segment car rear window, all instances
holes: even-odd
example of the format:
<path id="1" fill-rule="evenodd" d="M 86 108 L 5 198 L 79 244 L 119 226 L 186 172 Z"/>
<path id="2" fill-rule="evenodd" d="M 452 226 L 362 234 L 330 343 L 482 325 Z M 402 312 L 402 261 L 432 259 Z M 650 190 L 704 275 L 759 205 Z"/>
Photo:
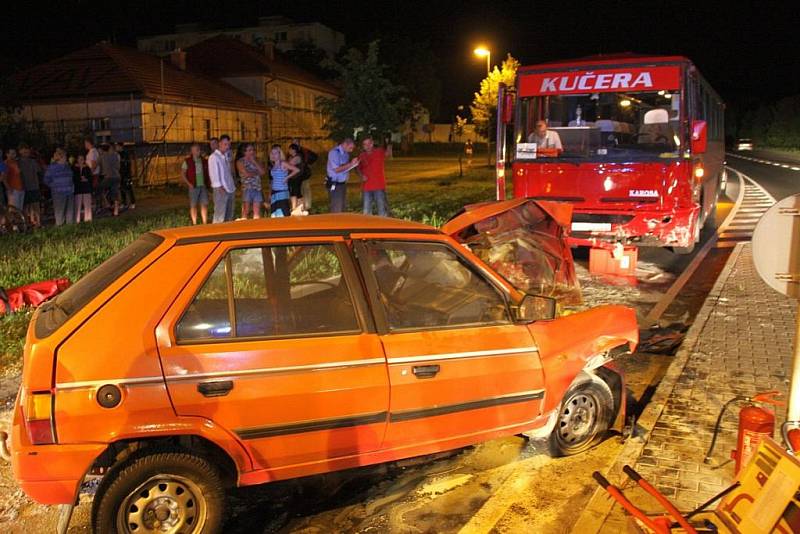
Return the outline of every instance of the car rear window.
<path id="1" fill-rule="evenodd" d="M 165 239 L 155 234 L 149 233 L 142 236 L 103 263 L 55 298 L 41 306 L 35 326 L 36 336 L 41 339 L 50 335 L 62 325 L 73 315 L 86 305 L 113 282 L 156 248 Z"/>

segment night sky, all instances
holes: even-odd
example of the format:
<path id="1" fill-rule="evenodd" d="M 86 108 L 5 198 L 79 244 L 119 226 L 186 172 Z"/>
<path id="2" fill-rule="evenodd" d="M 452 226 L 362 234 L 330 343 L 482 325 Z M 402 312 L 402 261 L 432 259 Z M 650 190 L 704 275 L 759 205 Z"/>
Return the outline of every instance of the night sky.
<path id="1" fill-rule="evenodd" d="M 443 88 L 441 116 L 450 116 L 458 105 L 467 105 L 485 70 L 485 62 L 471 55 L 476 44 L 485 43 L 491 48 L 493 62 L 511 52 L 523 65 L 600 53 L 629 51 L 659 54 L 680 54 L 689 56 L 730 105 L 748 104 L 800 93 L 800 10 L 796 2 L 629 2 L 601 0 L 586 3 L 571 1 L 483 2 L 395 1 L 391 2 L 221 1 L 96 2 L 87 0 L 61 2 L 55 11 L 51 2 L 19 2 L 15 9 L 5 10 L 3 28 L 0 32 L 0 66 L 6 72 L 60 55 L 104 39 L 134 45 L 136 36 L 173 31 L 174 22 L 203 21 L 222 26 L 254 25 L 258 16 L 280 14 L 299 21 L 319 21 L 344 33 L 349 44 L 361 45 L 390 31 L 428 42 L 438 58 Z"/>

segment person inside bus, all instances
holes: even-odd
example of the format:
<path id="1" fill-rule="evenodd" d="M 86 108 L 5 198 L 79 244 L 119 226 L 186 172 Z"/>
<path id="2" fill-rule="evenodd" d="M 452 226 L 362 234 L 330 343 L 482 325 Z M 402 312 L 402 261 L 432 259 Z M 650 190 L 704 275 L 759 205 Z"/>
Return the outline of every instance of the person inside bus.
<path id="1" fill-rule="evenodd" d="M 528 143 L 537 143 L 537 148 L 542 149 L 549 149 L 557 153 L 559 153 L 563 151 L 561 140 L 558 132 L 548 129 L 547 124 L 545 120 L 538 120 L 535 124 L 535 129 L 528 137 Z"/>
<path id="2" fill-rule="evenodd" d="M 655 108 L 646 112 L 643 117 L 643 124 L 639 127 L 638 144 L 663 144 L 668 145 L 673 143 L 674 132 L 669 123 L 669 113 L 667 109 L 661 108 Z"/>

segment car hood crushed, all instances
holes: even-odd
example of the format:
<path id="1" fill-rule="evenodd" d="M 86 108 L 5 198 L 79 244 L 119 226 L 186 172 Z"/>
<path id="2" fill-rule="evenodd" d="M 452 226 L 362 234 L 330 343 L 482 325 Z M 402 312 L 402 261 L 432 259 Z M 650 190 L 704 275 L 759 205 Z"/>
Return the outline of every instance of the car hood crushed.
<path id="1" fill-rule="evenodd" d="M 572 206 L 565 204 L 520 198 L 506 201 L 490 202 L 468 205 L 445 224 L 441 229 L 466 246 L 518 290 L 531 294 L 549 296 L 557 299 L 562 306 L 573 306 L 581 303 L 581 293 L 570 248 L 566 240 L 571 219 Z"/>

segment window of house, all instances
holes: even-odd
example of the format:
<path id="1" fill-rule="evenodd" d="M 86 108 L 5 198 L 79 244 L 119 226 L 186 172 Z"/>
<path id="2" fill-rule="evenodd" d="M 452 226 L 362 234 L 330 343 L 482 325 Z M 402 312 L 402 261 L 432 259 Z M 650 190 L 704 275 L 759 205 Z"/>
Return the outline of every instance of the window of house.
<path id="1" fill-rule="evenodd" d="M 274 40 L 277 42 L 285 42 L 288 40 L 286 31 L 282 31 L 278 32 L 274 32 Z"/>
<path id="2" fill-rule="evenodd" d="M 372 242 L 367 245 L 368 263 L 377 283 L 379 295 L 391 330 L 398 330 L 424 328 L 449 327 L 506 323 L 510 321 L 504 297 L 492 284 L 468 265 L 451 249 L 444 244 L 405 242 Z"/>
<path id="3" fill-rule="evenodd" d="M 103 131 L 110 130 L 110 117 L 104 117 L 102 118 L 95 118 L 91 120 L 91 126 L 94 131 Z"/>
<path id="4" fill-rule="evenodd" d="M 309 244 L 307 245 L 256 247 L 231 250 L 217 265 L 177 325 L 176 336 L 179 341 L 238 338 L 269 337 L 359 332 L 360 328 L 347 284 L 343 276 L 338 256 L 331 245 Z"/>

